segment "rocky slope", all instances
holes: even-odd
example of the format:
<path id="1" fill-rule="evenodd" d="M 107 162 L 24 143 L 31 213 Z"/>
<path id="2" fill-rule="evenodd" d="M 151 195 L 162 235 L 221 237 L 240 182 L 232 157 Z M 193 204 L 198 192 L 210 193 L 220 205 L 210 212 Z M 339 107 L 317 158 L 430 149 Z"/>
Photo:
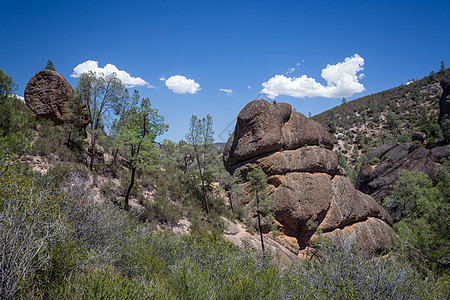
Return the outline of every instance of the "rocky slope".
<path id="1" fill-rule="evenodd" d="M 337 156 L 330 150 L 333 145 L 330 137 L 321 125 L 292 110 L 290 105 L 285 103 L 270 103 L 264 100 L 257 100 L 248 103 L 239 114 L 234 132 L 226 144 L 223 157 L 225 166 L 230 173 L 238 169 L 244 174 L 260 165 L 267 175 L 269 192 L 271 200 L 270 207 L 281 232 L 276 238 L 297 254 L 302 254 L 307 250 L 311 243 L 320 233 L 331 238 L 335 243 L 357 243 L 363 252 L 379 252 L 392 242 L 393 236 L 389 225 L 392 221 L 384 209 L 372 198 L 354 189 L 353 185 L 338 165 Z M 250 211 L 253 203 L 243 198 L 240 204 Z"/>
<path id="2" fill-rule="evenodd" d="M 390 195 L 393 191 L 393 185 L 400 175 L 401 170 L 413 171 L 414 170 L 422 172 L 433 178 L 439 172 L 442 161 L 450 156 L 450 146 L 436 147 L 432 149 L 428 149 L 421 147 L 417 148 L 417 144 L 404 143 L 406 144 L 393 143 L 380 146 L 375 149 L 371 155 L 370 160 L 378 163 L 368 164 L 362 166 L 355 183 L 355 187 L 359 190 L 374 197 L 380 204 L 384 197 Z"/>
<path id="3" fill-rule="evenodd" d="M 450 68 L 419 80 L 414 80 L 406 84 L 384 91 L 359 98 L 336 107 L 312 117 L 312 119 L 322 124 L 332 136 L 335 145 L 334 150 L 342 152 L 351 166 L 355 167 L 358 159 L 372 148 L 387 143 L 396 142 L 398 137 L 393 137 L 390 135 L 404 135 L 405 140 L 412 136 L 414 132 L 420 131 L 429 134 L 426 138 L 428 143 L 434 143 L 433 137 L 429 133 L 435 128 L 426 128 L 430 124 L 435 123 L 439 115 L 439 100 L 443 91 L 439 81 L 442 77 L 449 76 Z M 386 129 L 386 117 L 389 112 L 393 112 L 400 120 L 399 128 L 401 132 L 388 133 Z"/>

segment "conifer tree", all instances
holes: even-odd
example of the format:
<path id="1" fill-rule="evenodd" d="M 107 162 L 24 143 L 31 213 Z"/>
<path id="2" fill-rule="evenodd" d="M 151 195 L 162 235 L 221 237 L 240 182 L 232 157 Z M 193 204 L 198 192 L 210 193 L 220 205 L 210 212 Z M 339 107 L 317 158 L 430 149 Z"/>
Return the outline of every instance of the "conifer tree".
<path id="1" fill-rule="evenodd" d="M 208 155 L 211 148 L 212 142 L 214 141 L 213 136 L 214 132 L 212 128 L 213 123 L 212 118 L 209 114 L 204 118 L 200 119 L 194 115 L 191 117 L 189 130 L 186 135 L 186 139 L 189 144 L 193 147 L 196 160 L 200 176 L 201 182 L 204 206 L 205 210 L 209 215 L 209 206 L 207 193 L 206 188 L 206 182 L 205 173 L 211 159 L 210 155 Z"/>
<path id="2" fill-rule="evenodd" d="M 48 60 L 46 65 L 44 69 L 47 70 L 49 70 L 56 71 L 53 63 L 51 60 Z"/>
<path id="3" fill-rule="evenodd" d="M 250 184 L 250 192 L 254 195 L 256 203 L 257 216 L 258 226 L 258 230 L 260 234 L 260 238 L 262 247 L 263 254 L 265 249 L 264 244 L 262 228 L 262 223 L 261 221 L 262 215 L 268 214 L 268 206 L 270 199 L 267 193 L 267 177 L 261 167 L 257 167 L 247 174 L 247 179 Z"/>

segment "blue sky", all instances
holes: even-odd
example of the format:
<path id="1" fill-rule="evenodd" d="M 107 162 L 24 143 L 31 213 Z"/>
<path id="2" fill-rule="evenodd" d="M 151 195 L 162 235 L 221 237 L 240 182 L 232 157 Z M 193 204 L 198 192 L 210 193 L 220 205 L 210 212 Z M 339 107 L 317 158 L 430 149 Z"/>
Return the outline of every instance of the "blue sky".
<path id="1" fill-rule="evenodd" d="M 442 59 L 450 67 L 450 41 L 448 37 L 450 1 L 191 1 L 85 1 L 2 1 L 0 13 L 0 68 L 13 77 L 19 87 L 17 94 L 22 95 L 28 80 L 45 66 L 47 59 L 52 59 L 57 70 L 75 87 L 78 80 L 71 76 L 77 66 L 89 60 L 97 62 L 100 69 L 110 64 L 136 78 L 140 78 L 148 84 L 131 88 L 138 89 L 143 97 L 149 97 L 153 106 L 159 110 L 171 128 L 163 137 L 176 141 L 184 138 L 192 113 L 201 117 L 209 113 L 213 116 L 216 141 L 225 141 L 240 110 L 263 90 L 279 102 L 287 102 L 304 114 L 315 114 L 340 104 L 343 94 L 349 100 L 384 90 L 405 83 L 412 78 L 420 78 L 438 70 Z"/>

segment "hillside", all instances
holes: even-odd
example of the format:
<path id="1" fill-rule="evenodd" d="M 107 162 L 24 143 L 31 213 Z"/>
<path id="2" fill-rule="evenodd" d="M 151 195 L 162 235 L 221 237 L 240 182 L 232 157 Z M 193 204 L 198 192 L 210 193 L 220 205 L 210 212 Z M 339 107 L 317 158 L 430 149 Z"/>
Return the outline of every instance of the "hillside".
<path id="1" fill-rule="evenodd" d="M 167 128 L 163 118 L 147 99 L 136 93 L 132 98 L 118 79 L 98 76 L 83 77 L 74 89 L 68 86 L 62 102 L 60 85 L 65 85 L 64 78 L 54 71 L 44 70 L 36 74 L 43 78 L 25 96 L 25 102 L 14 96 L 15 87 L 12 77 L 0 70 L 0 207 L 0 299 L 15 299 L 363 299 L 369 296 L 374 299 L 443 299 L 449 290 L 448 263 L 448 194 L 450 166 L 447 162 L 435 187 L 430 181 L 416 182 L 414 177 L 401 177 L 405 190 L 393 195 L 399 216 L 394 224 L 385 209 L 371 197 L 356 190 L 339 165 L 338 156 L 332 151 L 333 141 L 324 128 L 292 109 L 289 104 L 257 100 L 249 102 L 241 115 L 247 116 L 246 122 L 239 118 L 230 143 L 212 143 L 212 118 L 192 116 L 190 124 L 186 126 L 186 141 L 156 143 L 155 138 Z M 103 106 L 95 106 L 104 88 L 92 94 L 85 92 L 103 85 L 109 79 L 117 92 L 116 97 L 102 95 L 104 101 L 112 101 Z M 389 127 L 377 136 L 379 140 L 409 138 L 397 123 L 397 133 Z M 351 102 L 340 107 L 339 120 L 346 120 L 351 126 L 346 132 L 350 134 L 361 124 L 351 125 Z M 429 107 L 440 91 L 425 95 L 418 86 L 420 107 Z M 106 106 L 120 115 L 114 120 L 96 113 Z M 363 144 L 353 147 L 359 152 L 368 152 L 369 141 L 365 139 Z M 427 144 L 439 143 L 439 138 L 429 134 Z M 401 206 L 405 193 L 413 206 Z M 382 107 L 374 106 L 373 114 L 383 115 Z M 434 120 L 436 112 L 426 113 L 428 120 Z M 384 126 L 380 116 L 379 129 Z M 437 89 L 436 81 L 429 84 Z"/>
<path id="2" fill-rule="evenodd" d="M 414 131 L 426 133 L 425 141 L 428 147 L 436 145 L 441 137 L 441 133 L 437 121 L 439 110 L 439 99 L 442 93 L 442 89 L 439 83 L 439 78 L 450 71 L 447 68 L 444 72 L 432 73 L 428 76 L 391 89 L 359 98 L 338 106 L 312 117 L 312 119 L 320 123 L 331 133 L 335 143 L 334 150 L 342 153 L 346 158 L 349 165 L 354 168 L 364 163 L 373 147 L 392 142 L 411 142 Z"/>

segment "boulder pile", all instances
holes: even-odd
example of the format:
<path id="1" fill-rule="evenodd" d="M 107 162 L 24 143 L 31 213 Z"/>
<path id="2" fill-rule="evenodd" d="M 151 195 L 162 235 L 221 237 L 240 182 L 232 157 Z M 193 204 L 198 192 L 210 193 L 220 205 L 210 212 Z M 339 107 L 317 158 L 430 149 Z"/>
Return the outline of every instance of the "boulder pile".
<path id="1" fill-rule="evenodd" d="M 357 243 L 363 252 L 378 252 L 386 248 L 394 239 L 390 226 L 392 220 L 385 210 L 371 197 L 355 189 L 351 181 L 346 177 L 343 169 L 339 167 L 337 156 L 331 150 L 333 146 L 330 136 L 320 124 L 307 118 L 299 112 L 293 111 L 290 105 L 285 103 L 270 103 L 264 100 L 256 100 L 247 104 L 238 116 L 235 130 L 225 146 L 223 158 L 225 166 L 230 173 L 240 170 L 244 176 L 254 168 L 261 167 L 268 177 L 268 187 L 270 200 L 270 208 L 282 233 L 276 238 L 283 241 L 288 248 L 300 255 L 307 250 L 313 240 L 320 234 L 329 237 L 334 243 Z M 250 210 L 248 202 L 243 200 L 241 204 Z"/>

